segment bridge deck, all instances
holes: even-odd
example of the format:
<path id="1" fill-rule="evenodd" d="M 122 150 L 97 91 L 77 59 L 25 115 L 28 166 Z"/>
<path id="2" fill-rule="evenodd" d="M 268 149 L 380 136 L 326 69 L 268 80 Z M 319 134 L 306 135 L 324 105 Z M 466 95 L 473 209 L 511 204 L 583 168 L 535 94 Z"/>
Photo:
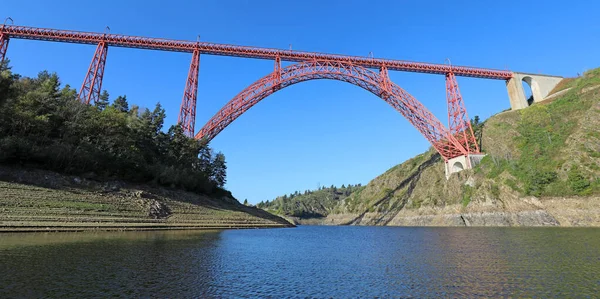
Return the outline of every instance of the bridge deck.
<path id="1" fill-rule="evenodd" d="M 102 40 L 111 46 L 181 52 L 192 52 L 197 49 L 203 54 L 275 60 L 279 56 L 281 60 L 295 62 L 315 60 L 322 60 L 348 62 L 367 68 L 379 68 L 383 66 L 390 70 L 425 73 L 440 74 L 444 75 L 450 71 L 459 76 L 504 80 L 510 79 L 513 75 L 511 71 L 461 66 L 451 66 L 443 64 L 437 64 L 388 59 L 310 52 L 243 46 L 204 42 L 200 42 L 154 38 L 103 33 L 73 31 L 9 25 L 0 26 L 0 34 L 13 38 L 87 44 L 97 44 Z"/>

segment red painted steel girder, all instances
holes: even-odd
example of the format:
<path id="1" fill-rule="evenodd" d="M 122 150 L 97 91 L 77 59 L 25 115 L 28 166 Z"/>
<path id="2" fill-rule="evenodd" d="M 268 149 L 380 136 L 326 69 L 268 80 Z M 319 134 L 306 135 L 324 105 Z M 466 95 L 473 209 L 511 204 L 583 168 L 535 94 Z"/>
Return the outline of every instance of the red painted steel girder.
<path id="1" fill-rule="evenodd" d="M 199 69 L 200 63 L 200 52 L 194 50 L 187 79 L 178 119 L 178 123 L 182 126 L 185 135 L 193 138 L 195 131 L 196 105 Z"/>
<path id="2" fill-rule="evenodd" d="M 0 32 L 0 62 L 4 61 L 7 50 L 9 39 L 8 35 L 4 34 L 5 33 Z"/>
<path id="3" fill-rule="evenodd" d="M 203 54 L 231 56 L 274 60 L 277 56 L 284 61 L 298 62 L 316 60 L 349 63 L 359 66 L 378 69 L 384 66 L 391 70 L 438 74 L 444 75 L 451 71 L 458 76 L 462 76 L 506 80 L 512 78 L 513 75 L 511 71 L 459 66 L 450 66 L 442 64 L 425 63 L 366 57 L 319 53 L 243 46 L 203 42 L 186 41 L 111 34 L 50 29 L 20 26 L 8 25 L 2 28 L 2 33 L 14 38 L 89 44 L 97 44 L 103 40 L 111 46 L 182 52 L 192 52 L 197 49 Z"/>
<path id="4" fill-rule="evenodd" d="M 81 88 L 78 96 L 81 102 L 86 104 L 95 103 L 99 100 L 104 72 L 108 48 L 108 45 L 101 40 L 97 47 L 93 58 Z"/>
<path id="5" fill-rule="evenodd" d="M 448 109 L 448 123 L 450 132 L 465 149 L 470 153 L 479 153 L 479 147 L 475 137 L 473 131 L 458 85 L 455 75 L 451 72 L 446 74 L 446 90 Z"/>
<path id="6" fill-rule="evenodd" d="M 345 62 L 335 61 L 323 61 L 313 60 L 292 65 L 275 71 L 252 84 L 237 95 L 212 117 L 196 135 L 196 139 L 206 138 L 209 142 L 226 127 L 245 112 L 260 101 L 276 91 L 300 82 L 317 79 L 332 79 L 347 82 L 358 86 L 371 92 L 384 100 L 400 113 L 416 128 L 421 132 L 445 160 L 461 155 L 467 155 L 466 151 L 462 146 L 440 121 L 418 101 L 408 93 L 385 77 L 385 70 L 380 74 L 360 66 Z"/>

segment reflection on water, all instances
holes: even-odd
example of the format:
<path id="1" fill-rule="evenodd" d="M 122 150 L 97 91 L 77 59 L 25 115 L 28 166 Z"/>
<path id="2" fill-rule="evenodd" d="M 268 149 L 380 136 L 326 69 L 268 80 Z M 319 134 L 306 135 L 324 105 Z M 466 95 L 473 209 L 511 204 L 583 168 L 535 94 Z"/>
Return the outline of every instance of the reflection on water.
<path id="1" fill-rule="evenodd" d="M 116 295 L 127 297 L 303 297 L 461 297 L 596 297 L 600 292 L 600 229 L 530 228 L 410 228 L 388 227 L 300 227 L 291 229 L 248 230 L 98 233 L 0 234 L 0 298 L 21 297 L 106 297 Z"/>

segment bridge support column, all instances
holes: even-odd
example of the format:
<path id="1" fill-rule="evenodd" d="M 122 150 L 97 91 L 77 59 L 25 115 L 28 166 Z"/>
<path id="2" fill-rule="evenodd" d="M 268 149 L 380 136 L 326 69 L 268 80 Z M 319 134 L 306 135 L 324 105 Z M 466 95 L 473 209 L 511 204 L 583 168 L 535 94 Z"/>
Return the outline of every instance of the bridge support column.
<path id="1" fill-rule="evenodd" d="M 281 74 L 282 76 L 281 67 L 281 59 L 279 55 L 277 55 L 275 61 L 274 65 L 273 80 L 273 93 L 281 88 Z"/>
<path id="2" fill-rule="evenodd" d="M 461 95 L 455 75 L 451 72 L 446 74 L 446 90 L 448 110 L 448 127 L 450 132 L 468 153 L 479 153 L 479 147 L 473 132 L 472 128 L 463 99 Z"/>
<path id="3" fill-rule="evenodd" d="M 445 175 L 448 180 L 451 174 L 459 172 L 466 169 L 471 169 L 475 166 L 479 164 L 482 159 L 487 155 L 484 154 L 471 154 L 467 155 L 463 155 L 452 158 L 445 162 Z"/>
<path id="4" fill-rule="evenodd" d="M 178 118 L 178 122 L 181 126 L 185 135 L 191 138 L 194 136 L 196 111 L 197 92 L 200 58 L 200 52 L 198 48 L 193 51 L 192 61 L 191 61 L 183 97 Z"/>
<path id="5" fill-rule="evenodd" d="M 100 96 L 101 89 L 107 54 L 108 49 L 108 45 L 102 40 L 98 45 L 91 63 L 79 93 L 78 97 L 82 103 L 89 104 L 93 101 L 94 103 L 98 101 Z"/>
<path id="6" fill-rule="evenodd" d="M 557 84 L 562 81 L 563 77 L 542 75 L 537 75 L 522 73 L 513 73 L 513 77 L 505 82 L 506 84 L 512 110 L 517 110 L 527 108 L 530 104 L 543 101 Z M 530 103 L 526 97 L 522 82 L 528 83 L 532 93 L 533 101 Z"/>
<path id="7" fill-rule="evenodd" d="M 0 62 L 3 62 L 6 54 L 9 41 L 9 36 L 6 34 L 0 32 Z"/>

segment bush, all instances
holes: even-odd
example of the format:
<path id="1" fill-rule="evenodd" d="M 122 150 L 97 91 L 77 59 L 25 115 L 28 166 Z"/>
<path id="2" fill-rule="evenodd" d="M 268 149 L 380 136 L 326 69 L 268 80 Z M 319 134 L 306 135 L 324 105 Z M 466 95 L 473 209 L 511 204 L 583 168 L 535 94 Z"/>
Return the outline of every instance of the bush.
<path id="1" fill-rule="evenodd" d="M 590 181 L 585 178 L 579 169 L 576 165 L 571 167 L 568 173 L 568 179 L 567 181 L 573 191 L 579 194 L 584 195 L 587 193 L 591 192 L 591 185 Z"/>
<path id="2" fill-rule="evenodd" d="M 500 196 L 500 190 L 498 185 L 494 184 L 492 184 L 491 187 L 491 193 L 497 200 Z"/>
<path id="3" fill-rule="evenodd" d="M 525 185 L 525 193 L 528 195 L 541 196 L 543 193 L 547 185 L 548 185 L 557 179 L 557 173 L 552 171 L 532 171 L 530 176 Z"/>
<path id="4" fill-rule="evenodd" d="M 474 189 L 468 185 L 463 185 L 463 193 L 462 200 L 461 202 L 463 207 L 467 207 L 471 200 L 471 199 Z"/>

